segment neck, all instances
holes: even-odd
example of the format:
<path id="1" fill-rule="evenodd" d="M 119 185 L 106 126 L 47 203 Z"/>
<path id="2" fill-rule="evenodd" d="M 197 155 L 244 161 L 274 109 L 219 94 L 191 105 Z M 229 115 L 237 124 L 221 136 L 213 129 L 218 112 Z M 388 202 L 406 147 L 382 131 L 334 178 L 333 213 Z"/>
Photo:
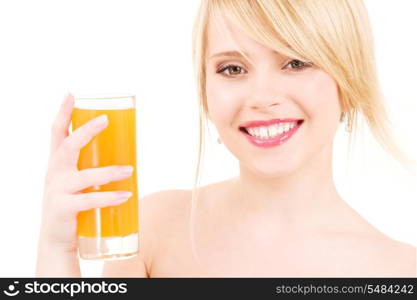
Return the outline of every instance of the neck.
<path id="1" fill-rule="evenodd" d="M 324 216 L 329 216 L 336 208 L 340 206 L 343 202 L 336 189 L 333 180 L 332 173 L 331 146 L 320 154 L 316 158 L 295 171 L 278 176 L 265 178 L 260 176 L 244 166 L 240 165 L 240 174 L 234 181 L 234 189 L 240 212 L 263 219 L 268 216 L 272 217 L 274 221 L 279 220 L 287 224 L 294 224 L 301 226 L 324 221 Z"/>

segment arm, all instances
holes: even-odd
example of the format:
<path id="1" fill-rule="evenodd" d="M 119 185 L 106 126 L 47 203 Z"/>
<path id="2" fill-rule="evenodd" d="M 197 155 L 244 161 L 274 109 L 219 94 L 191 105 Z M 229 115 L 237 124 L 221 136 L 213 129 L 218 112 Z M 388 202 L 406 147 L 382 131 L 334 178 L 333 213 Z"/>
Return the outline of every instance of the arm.
<path id="1" fill-rule="evenodd" d="M 47 246 L 48 244 L 42 241 L 39 242 L 38 251 L 36 269 L 36 277 L 51 277 L 52 275 L 55 277 L 81 277 L 81 275 L 78 257 L 78 253 L 75 251 L 67 251 L 60 249 L 53 249 Z"/>

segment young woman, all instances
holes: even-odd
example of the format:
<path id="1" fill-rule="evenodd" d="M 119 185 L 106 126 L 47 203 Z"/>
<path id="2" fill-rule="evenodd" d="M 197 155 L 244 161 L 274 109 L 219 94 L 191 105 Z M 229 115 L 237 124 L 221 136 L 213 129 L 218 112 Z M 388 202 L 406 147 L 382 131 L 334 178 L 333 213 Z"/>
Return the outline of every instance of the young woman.
<path id="1" fill-rule="evenodd" d="M 103 276 L 168 277 L 354 277 L 403 277 L 416 276 L 416 247 L 391 239 L 372 226 L 342 199 L 335 187 L 332 175 L 332 151 L 334 138 L 341 121 L 346 130 L 354 132 L 359 114 L 365 119 L 378 141 L 395 156 L 401 159 L 401 154 L 391 141 L 385 112 L 376 74 L 371 31 L 365 7 L 360 0 L 321 1 L 227 0 L 202 0 L 194 31 L 194 56 L 200 103 L 200 155 L 204 142 L 204 124 L 209 120 L 214 124 L 224 145 L 239 160 L 240 172 L 237 177 L 191 190 L 172 190 L 157 192 L 140 199 L 140 254 L 132 259 L 105 262 Z M 117 193 L 107 192 L 79 194 L 82 189 L 131 176 L 117 166 L 78 171 L 76 165 L 79 150 L 108 125 L 105 118 L 94 120 L 68 135 L 73 99 L 68 94 L 53 125 L 50 161 L 46 178 L 42 225 L 39 243 L 37 276 L 80 276 L 76 242 L 76 215 L 78 211 L 121 203 Z M 196 183 L 200 170 L 198 165 Z"/>

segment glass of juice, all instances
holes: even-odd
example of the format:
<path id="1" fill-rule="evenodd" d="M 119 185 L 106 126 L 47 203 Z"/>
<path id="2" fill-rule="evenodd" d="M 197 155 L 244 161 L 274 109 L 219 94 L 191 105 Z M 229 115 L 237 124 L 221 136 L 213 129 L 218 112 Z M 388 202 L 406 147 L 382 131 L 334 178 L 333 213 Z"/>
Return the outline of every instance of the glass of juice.
<path id="1" fill-rule="evenodd" d="M 136 153 L 136 100 L 134 95 L 124 94 L 101 94 L 95 95 L 75 96 L 74 108 L 72 115 L 72 127 L 73 131 L 95 117 L 105 114 L 108 118 L 108 126 L 91 140 L 86 146 L 81 149 L 78 162 L 78 169 L 94 168 L 117 165 L 130 165 L 134 167 L 133 175 L 126 179 L 111 182 L 103 185 L 90 187 L 80 192 L 121 191 L 129 191 L 133 194 L 128 200 L 120 205 L 93 209 L 79 212 L 77 218 L 78 224 L 77 228 L 79 255 L 82 259 L 103 260 L 110 260 L 128 258 L 137 254 L 139 249 L 138 242 L 138 214 L 138 199 Z"/>

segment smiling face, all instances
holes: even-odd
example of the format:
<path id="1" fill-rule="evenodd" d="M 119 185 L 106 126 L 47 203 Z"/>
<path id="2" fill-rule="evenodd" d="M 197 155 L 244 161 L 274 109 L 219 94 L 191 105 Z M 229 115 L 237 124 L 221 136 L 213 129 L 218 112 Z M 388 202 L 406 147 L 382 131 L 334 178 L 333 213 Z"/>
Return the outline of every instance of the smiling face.
<path id="1" fill-rule="evenodd" d="M 240 162 L 241 167 L 248 168 L 261 177 L 275 177 L 293 172 L 315 159 L 331 159 L 333 139 L 339 123 L 341 112 L 336 83 L 329 75 L 314 65 L 285 57 L 252 39 L 232 23 L 222 20 L 216 20 L 222 22 L 209 22 L 207 39 L 208 45 L 206 63 L 206 91 L 209 120 L 215 125 L 224 144 Z M 278 134 L 277 138 L 267 139 L 251 137 L 240 128 L 251 121 L 274 121 L 278 119 L 289 125 L 266 127 L 256 123 L 251 125 L 259 128 L 245 130 L 255 135 L 269 132 L 272 136 Z M 248 55 L 252 63 L 235 53 L 239 49 Z M 286 133 L 282 131 L 296 125 L 300 125 Z M 229 39 L 226 30 L 228 30 L 233 39 Z M 267 143 L 267 147 L 258 146 Z"/>

